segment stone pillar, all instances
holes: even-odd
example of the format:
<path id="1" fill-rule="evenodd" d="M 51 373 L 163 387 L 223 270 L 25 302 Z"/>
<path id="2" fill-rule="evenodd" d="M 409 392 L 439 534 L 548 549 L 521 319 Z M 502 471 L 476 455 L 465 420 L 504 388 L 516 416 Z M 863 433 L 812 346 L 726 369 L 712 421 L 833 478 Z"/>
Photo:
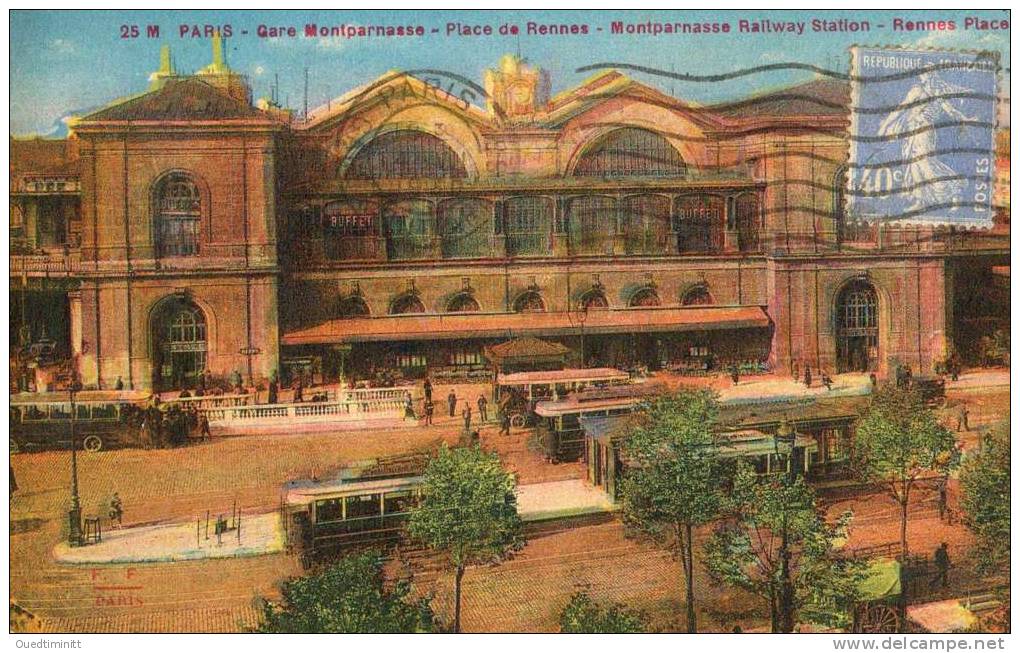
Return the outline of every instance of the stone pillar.
<path id="1" fill-rule="evenodd" d="M 83 316 L 82 311 L 82 298 L 80 290 L 68 291 L 70 349 L 72 356 L 76 359 L 82 354 L 83 330 L 82 320 Z"/>

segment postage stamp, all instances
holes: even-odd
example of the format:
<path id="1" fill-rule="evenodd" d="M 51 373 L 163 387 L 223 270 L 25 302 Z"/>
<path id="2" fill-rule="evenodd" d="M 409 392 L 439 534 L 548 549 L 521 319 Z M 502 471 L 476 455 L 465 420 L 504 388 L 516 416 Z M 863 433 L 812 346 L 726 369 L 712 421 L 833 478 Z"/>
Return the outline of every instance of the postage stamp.
<path id="1" fill-rule="evenodd" d="M 852 99 L 847 214 L 858 220 L 982 227 L 991 225 L 997 60 L 986 53 L 854 47 L 852 51 L 851 82 Z"/>

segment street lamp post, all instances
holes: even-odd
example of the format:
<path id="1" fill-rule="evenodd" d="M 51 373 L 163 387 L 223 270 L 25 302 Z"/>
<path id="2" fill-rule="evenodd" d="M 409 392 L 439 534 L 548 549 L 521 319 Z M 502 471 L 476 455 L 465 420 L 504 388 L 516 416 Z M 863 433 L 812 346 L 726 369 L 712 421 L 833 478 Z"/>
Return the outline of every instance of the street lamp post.
<path id="1" fill-rule="evenodd" d="M 586 369 L 585 344 L 585 323 L 588 316 L 588 308 L 583 298 L 578 301 L 577 308 L 572 312 L 568 307 L 567 315 L 572 324 L 576 322 L 580 328 L 580 351 L 581 367 Z"/>
<path id="2" fill-rule="evenodd" d="M 69 399 L 71 416 L 69 423 L 71 455 L 71 506 L 69 512 L 69 543 L 73 546 L 79 546 L 83 544 L 82 527 L 82 513 L 79 494 L 78 480 L 76 432 L 76 410 L 75 397 L 77 381 L 76 371 L 72 365 Z"/>

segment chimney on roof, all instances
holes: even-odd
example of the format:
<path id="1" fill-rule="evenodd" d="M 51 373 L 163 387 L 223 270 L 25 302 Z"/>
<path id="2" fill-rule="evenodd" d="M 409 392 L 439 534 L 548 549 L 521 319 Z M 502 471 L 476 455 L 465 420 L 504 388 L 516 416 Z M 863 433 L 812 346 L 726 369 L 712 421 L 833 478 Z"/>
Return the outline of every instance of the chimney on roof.
<path id="1" fill-rule="evenodd" d="M 225 60 L 223 39 L 218 29 L 212 38 L 212 62 L 198 71 L 196 75 L 207 83 L 221 89 L 234 98 L 247 103 L 251 103 L 251 90 L 244 76 L 233 70 L 228 66 Z"/>
<path id="2" fill-rule="evenodd" d="M 152 72 L 149 77 L 151 91 L 159 88 L 164 85 L 167 79 L 176 75 L 171 57 L 170 46 L 164 43 L 160 50 L 160 65 L 157 71 Z"/>

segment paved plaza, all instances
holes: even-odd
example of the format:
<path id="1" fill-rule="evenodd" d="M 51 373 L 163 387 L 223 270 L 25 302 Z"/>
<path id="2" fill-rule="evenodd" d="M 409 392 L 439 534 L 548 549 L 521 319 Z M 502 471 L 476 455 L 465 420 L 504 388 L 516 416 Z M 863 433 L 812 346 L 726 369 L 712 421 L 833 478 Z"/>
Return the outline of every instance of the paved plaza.
<path id="1" fill-rule="evenodd" d="M 286 553 L 154 563 L 64 564 L 55 558 L 54 549 L 65 539 L 70 469 L 68 453 L 54 450 L 11 457 L 19 488 L 11 503 L 11 601 L 35 616 L 43 630 L 64 632 L 239 631 L 251 626 L 257 618 L 255 597 L 276 597 L 280 581 L 303 573 L 297 558 Z M 445 417 L 433 427 L 409 426 L 345 434 L 324 433 L 218 438 L 179 449 L 157 450 L 129 449 L 80 454 L 79 473 L 84 514 L 102 517 L 112 493 L 117 492 L 124 504 L 124 530 L 194 523 L 208 513 L 229 515 L 235 503 L 243 515 L 272 514 L 280 504 L 280 489 L 286 480 L 327 476 L 345 463 L 456 442 L 460 432 L 455 418 Z M 535 536 L 515 559 L 501 566 L 470 568 L 465 577 L 464 623 L 466 631 L 555 631 L 558 612 L 577 588 L 588 588 L 594 595 L 621 601 L 647 611 L 658 629 L 680 629 L 682 585 L 679 565 L 657 547 L 627 537 L 619 520 L 546 531 Z M 523 484 L 550 483 L 564 496 L 584 496 L 583 467 L 577 464 L 548 465 L 529 445 L 530 432 L 521 430 L 506 438 L 491 424 L 482 428 L 482 446 L 495 450 Z M 695 570 L 704 598 L 699 608 L 703 629 L 729 631 L 736 622 L 747 630 L 767 622 L 767 615 L 758 599 L 711 584 L 698 563 Z M 895 539 L 897 512 L 892 501 L 878 494 L 864 497 L 830 499 L 830 515 L 851 507 L 856 514 L 849 545 L 855 547 L 883 544 Z M 933 492 L 919 492 L 911 509 L 910 535 L 913 551 L 929 552 L 941 541 L 948 541 L 953 560 L 963 560 L 971 539 L 959 522 L 951 526 L 939 521 Z M 991 390 L 949 389 L 950 401 L 968 401 L 974 426 L 983 426 L 1008 414 L 1008 386 Z M 441 614 L 449 607 L 451 575 L 430 564 L 413 578 L 418 591 L 431 594 Z M 960 433 L 964 441 L 976 442 L 978 432 Z M 535 498 L 521 497 L 522 509 Z M 108 536 L 116 542 L 116 528 Z"/>

